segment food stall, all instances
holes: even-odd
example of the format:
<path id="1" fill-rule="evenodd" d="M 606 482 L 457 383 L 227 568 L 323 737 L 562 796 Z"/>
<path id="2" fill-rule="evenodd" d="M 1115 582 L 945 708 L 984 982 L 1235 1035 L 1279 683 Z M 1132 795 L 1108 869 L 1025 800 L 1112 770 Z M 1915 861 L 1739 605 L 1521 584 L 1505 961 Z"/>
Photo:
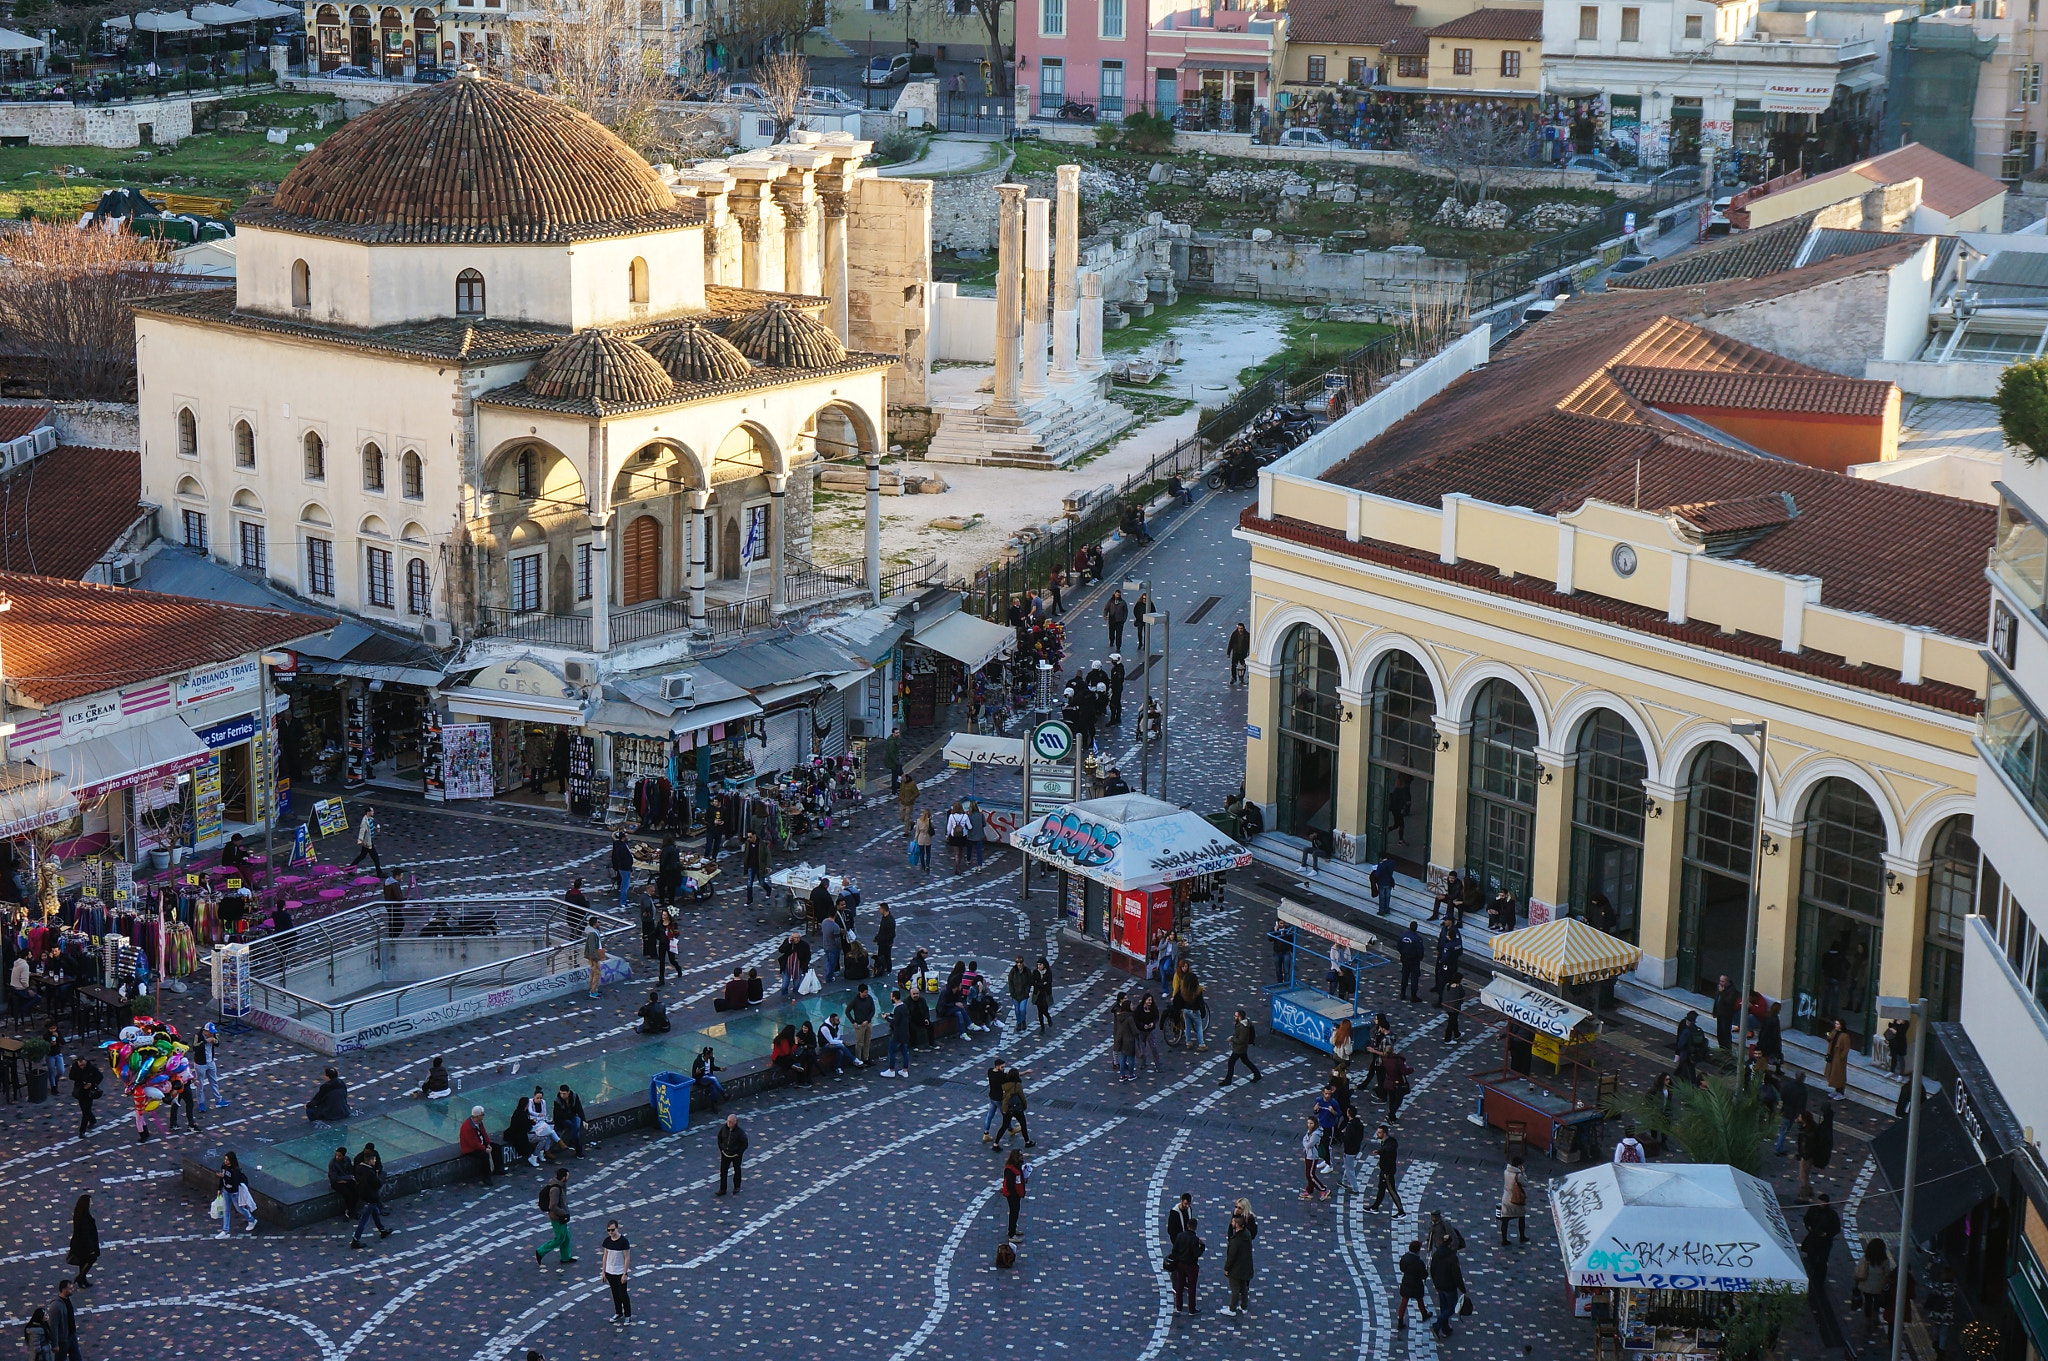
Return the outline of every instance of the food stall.
<path id="1" fill-rule="evenodd" d="M 1577 1313 L 1588 1314 L 1605 1303 L 1628 1361 L 1698 1361 L 1722 1356 L 1723 1329 L 1744 1296 L 1758 1291 L 1807 1289 L 1809 1279 L 1771 1185 L 1726 1164 L 1601 1164 L 1563 1177 L 1552 1185 L 1549 1201 Z"/>
<path id="2" fill-rule="evenodd" d="M 1597 1143 L 1604 1097 L 1613 1091 L 1613 1074 L 1601 1074 L 1594 1049 L 1600 1026 L 1590 1012 L 1538 984 L 1557 989 L 1581 987 L 1632 970 L 1640 954 L 1639 948 L 1595 929 L 1577 918 L 1564 918 L 1496 936 L 1491 943 L 1495 960 L 1525 977 L 1497 973 L 1478 997 L 1482 1005 L 1501 1016 L 1501 1065 L 1472 1075 L 1480 1090 L 1476 1121 L 1522 1136 L 1527 1143 L 1567 1163 L 1591 1154 Z"/>
<path id="3" fill-rule="evenodd" d="M 1105 949 L 1112 964 L 1142 975 L 1159 939 L 1188 924 L 1192 903 L 1211 897 L 1219 875 L 1250 864 L 1251 852 L 1198 815 L 1144 794 L 1126 794 L 1060 805 L 1018 829 L 1012 839 L 1023 854 L 1055 871 L 1058 918 L 1064 938 Z"/>
<path id="4" fill-rule="evenodd" d="M 1287 979 L 1267 986 L 1270 1029 L 1327 1052 L 1334 1052 L 1334 1033 L 1340 1022 L 1351 1021 L 1356 1032 L 1367 1012 L 1359 1005 L 1355 971 L 1347 993 L 1334 993 L 1320 983 L 1327 978 L 1326 964 L 1331 944 L 1341 945 L 1352 951 L 1354 971 L 1388 962 L 1373 936 L 1354 924 L 1283 898 L 1277 912 L 1278 925 L 1267 937 L 1286 949 Z"/>
<path id="5" fill-rule="evenodd" d="M 1009 842 L 1023 816 L 1024 739 L 955 732 L 947 741 L 941 754 L 949 767 L 967 771 L 967 787 L 962 799 L 973 801 L 988 817 L 987 840 L 998 845 Z"/>

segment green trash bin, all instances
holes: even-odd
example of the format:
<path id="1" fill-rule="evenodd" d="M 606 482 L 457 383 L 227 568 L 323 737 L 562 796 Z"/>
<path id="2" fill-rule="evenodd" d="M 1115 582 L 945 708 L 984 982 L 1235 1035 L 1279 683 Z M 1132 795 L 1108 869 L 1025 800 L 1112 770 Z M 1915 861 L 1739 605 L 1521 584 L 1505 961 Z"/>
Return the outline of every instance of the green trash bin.
<path id="1" fill-rule="evenodd" d="M 690 1100 L 693 1081 L 689 1076 L 671 1071 L 663 1071 L 654 1075 L 650 1082 L 650 1100 L 661 1128 L 666 1133 L 682 1132 L 689 1126 Z"/>

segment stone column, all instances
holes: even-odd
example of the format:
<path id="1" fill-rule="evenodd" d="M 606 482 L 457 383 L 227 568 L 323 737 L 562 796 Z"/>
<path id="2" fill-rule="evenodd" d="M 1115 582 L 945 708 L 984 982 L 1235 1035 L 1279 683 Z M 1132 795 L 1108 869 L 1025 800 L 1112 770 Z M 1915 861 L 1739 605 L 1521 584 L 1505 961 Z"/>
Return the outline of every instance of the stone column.
<path id="1" fill-rule="evenodd" d="M 1432 884 L 1439 884 L 1444 873 L 1462 864 L 1469 785 L 1469 758 L 1470 722 L 1458 722 L 1438 713 L 1434 719 L 1438 742 L 1431 799 L 1432 811 L 1429 877 Z"/>
<path id="2" fill-rule="evenodd" d="M 827 313 L 831 329 L 844 345 L 848 338 L 848 299 L 849 277 L 847 251 L 846 194 L 841 190 L 826 190 L 820 196 L 824 215 L 823 266 L 822 288 L 831 301 Z"/>
<path id="3" fill-rule="evenodd" d="M 1057 168 L 1056 233 L 1053 267 L 1052 336 L 1053 382 L 1070 383 L 1076 377 L 1078 236 L 1079 218 L 1079 165 L 1062 165 Z"/>
<path id="4" fill-rule="evenodd" d="M 1005 182 L 996 186 L 999 197 L 999 263 L 997 277 L 997 302 L 992 414 L 1013 418 L 1017 413 L 1022 322 L 1022 247 L 1025 185 Z"/>
<path id="5" fill-rule="evenodd" d="M 1049 202 L 1043 198 L 1026 199 L 1025 210 L 1023 372 L 1021 394 L 1028 401 L 1043 397 L 1046 390 L 1047 311 Z"/>
<path id="6" fill-rule="evenodd" d="M 591 560 L 592 586 L 591 642 L 593 653 L 602 654 L 609 650 L 609 598 L 611 591 L 611 580 L 607 550 L 607 527 L 604 519 L 592 518 Z"/>
<path id="7" fill-rule="evenodd" d="M 727 202 L 738 223 L 741 237 L 741 287 L 753 290 L 779 291 L 783 286 L 781 236 L 783 220 L 771 187 L 784 170 L 779 164 L 736 160 L 727 166 L 735 181 Z"/>
<path id="8" fill-rule="evenodd" d="M 693 489 L 690 493 L 692 553 L 689 576 L 689 610 L 691 629 L 695 634 L 708 633 L 708 616 L 706 602 L 706 585 L 708 570 L 710 529 L 708 511 L 710 491 Z"/>
<path id="9" fill-rule="evenodd" d="M 1538 912 L 1535 903 L 1545 904 L 1551 917 L 1566 915 L 1570 884 L 1570 855 L 1572 799 L 1577 753 L 1538 750 L 1536 756 L 1543 773 L 1537 788 L 1537 806 L 1533 838 L 1530 881 L 1527 892 L 1532 925 Z"/>
<path id="10" fill-rule="evenodd" d="M 1091 271 L 1080 276 L 1079 339 L 1079 368 L 1085 372 L 1093 372 L 1102 368 L 1102 349 L 1104 302 L 1102 295 L 1102 282 L 1099 273 Z"/>
<path id="11" fill-rule="evenodd" d="M 1675 984 L 1680 937 L 1683 849 L 1688 804 L 1686 786 L 1666 786 L 1646 779 L 1643 786 L 1653 814 L 1646 807 L 1638 939 L 1642 954 L 1636 969 L 1637 979 L 1654 988 L 1669 988 Z"/>
<path id="12" fill-rule="evenodd" d="M 771 513 L 769 525 L 769 551 L 771 559 L 771 612 L 779 612 L 786 604 L 785 521 L 786 494 L 788 474 L 769 474 Z"/>
<path id="13" fill-rule="evenodd" d="M 737 281 L 725 278 L 724 263 L 724 242 L 732 220 L 727 200 L 734 181 L 725 173 L 723 163 L 714 161 L 693 166 L 678 177 L 679 188 L 693 192 L 705 209 L 704 242 L 704 280 L 707 285 L 731 284 Z"/>
<path id="14" fill-rule="evenodd" d="M 784 290 L 791 293 L 810 296 L 819 292 L 818 263 L 810 242 L 813 207 L 808 201 L 782 201 L 784 253 Z"/>

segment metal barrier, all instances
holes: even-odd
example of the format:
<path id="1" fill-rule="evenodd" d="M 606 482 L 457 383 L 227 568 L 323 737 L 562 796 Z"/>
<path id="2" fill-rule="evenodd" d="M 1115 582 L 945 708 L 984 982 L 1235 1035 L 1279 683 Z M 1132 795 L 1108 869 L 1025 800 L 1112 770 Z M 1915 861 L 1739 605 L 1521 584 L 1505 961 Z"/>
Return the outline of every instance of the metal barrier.
<path id="1" fill-rule="evenodd" d="M 591 619 L 586 615 L 564 615 L 533 611 L 518 611 L 486 606 L 476 610 L 476 637 L 499 637 L 587 651 L 591 646 Z"/>
<path id="2" fill-rule="evenodd" d="M 1468 312 L 1477 313 L 1527 291 L 1533 281 L 1584 257 L 1596 246 L 1623 234 L 1628 216 L 1635 215 L 1638 228 L 1663 209 L 1701 194 L 1697 185 L 1675 183 L 1656 187 L 1649 196 L 1631 200 L 1620 200 L 1604 209 L 1599 217 L 1538 242 L 1490 269 L 1468 279 Z"/>

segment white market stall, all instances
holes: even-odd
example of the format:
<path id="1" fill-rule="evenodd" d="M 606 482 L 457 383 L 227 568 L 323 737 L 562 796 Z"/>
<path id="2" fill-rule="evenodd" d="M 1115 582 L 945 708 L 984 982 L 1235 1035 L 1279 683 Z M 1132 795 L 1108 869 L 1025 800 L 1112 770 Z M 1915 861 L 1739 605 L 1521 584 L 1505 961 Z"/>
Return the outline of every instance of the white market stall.
<path id="1" fill-rule="evenodd" d="M 942 757 L 950 768 L 967 770 L 967 788 L 963 798 L 973 800 L 988 818 L 987 837 L 993 843 L 1009 842 L 1023 816 L 1024 739 L 955 732 L 944 745 Z"/>
<path id="2" fill-rule="evenodd" d="M 1194 813 L 1143 794 L 1124 794 L 1060 805 L 1021 827 L 1013 839 L 1023 854 L 1055 871 L 1063 931 L 1109 950 L 1112 959 L 1142 964 L 1167 932 L 1183 926 L 1188 903 L 1208 899 L 1214 876 L 1251 864 L 1251 851 Z M 1071 891 L 1074 880 L 1080 881 L 1080 894 Z"/>
<path id="3" fill-rule="evenodd" d="M 1626 1353 L 1707 1358 L 1720 1355 L 1721 1323 L 1743 1294 L 1776 1289 L 1806 1289 L 1809 1280 L 1772 1187 L 1761 1179 L 1724 1164 L 1600 1164 L 1568 1176 L 1552 1185 L 1551 1207 L 1570 1286 L 1591 1310 L 1605 1292 Z"/>

